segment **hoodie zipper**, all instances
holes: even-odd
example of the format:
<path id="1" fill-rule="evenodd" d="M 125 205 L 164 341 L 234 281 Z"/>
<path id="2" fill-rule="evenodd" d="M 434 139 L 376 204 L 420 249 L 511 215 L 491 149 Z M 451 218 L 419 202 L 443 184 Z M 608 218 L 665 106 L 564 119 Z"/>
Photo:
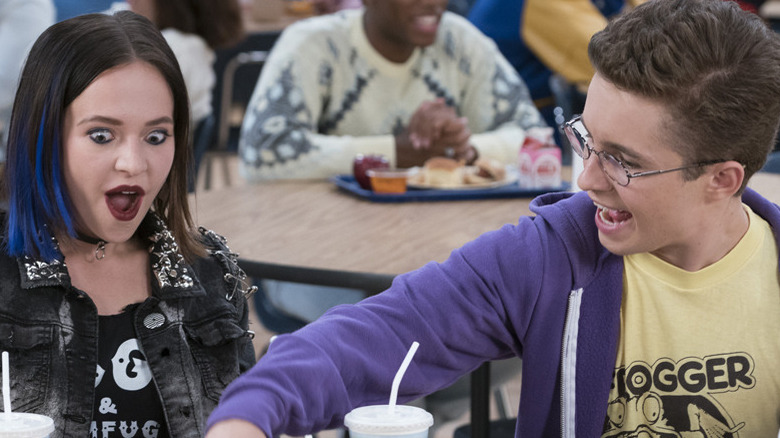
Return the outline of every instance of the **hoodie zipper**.
<path id="1" fill-rule="evenodd" d="M 564 335 L 562 349 L 561 405 L 561 425 L 563 438 L 575 438 L 575 432 L 576 371 L 577 351 L 577 340 L 579 323 L 581 301 L 583 288 L 571 291 L 568 301 L 567 314 L 564 327 Z"/>

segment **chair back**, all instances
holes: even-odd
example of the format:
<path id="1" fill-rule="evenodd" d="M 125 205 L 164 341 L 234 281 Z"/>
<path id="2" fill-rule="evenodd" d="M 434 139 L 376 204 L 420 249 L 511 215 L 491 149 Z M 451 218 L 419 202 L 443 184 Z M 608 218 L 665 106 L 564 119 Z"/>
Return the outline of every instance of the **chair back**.
<path id="1" fill-rule="evenodd" d="M 205 119 L 201 121 L 195 126 L 192 138 L 193 156 L 193 167 L 189 177 L 188 190 L 191 194 L 195 190 L 198 174 L 203 157 L 207 150 L 211 148 L 214 142 L 216 127 L 216 117 L 213 113 L 208 115 Z"/>
<path id="2" fill-rule="evenodd" d="M 256 51 L 240 52 L 229 59 L 225 66 L 221 80 L 221 99 L 218 123 L 217 126 L 217 136 L 216 149 L 221 151 L 234 150 L 235 146 L 230 142 L 231 126 L 231 115 L 234 104 L 234 88 L 238 85 L 245 89 L 249 90 L 249 94 L 243 93 L 241 95 L 251 96 L 253 90 L 266 59 L 269 51 L 261 50 Z M 255 66 L 256 68 L 248 78 L 243 78 L 243 82 L 236 83 L 237 73 L 239 69 L 248 66 Z"/>

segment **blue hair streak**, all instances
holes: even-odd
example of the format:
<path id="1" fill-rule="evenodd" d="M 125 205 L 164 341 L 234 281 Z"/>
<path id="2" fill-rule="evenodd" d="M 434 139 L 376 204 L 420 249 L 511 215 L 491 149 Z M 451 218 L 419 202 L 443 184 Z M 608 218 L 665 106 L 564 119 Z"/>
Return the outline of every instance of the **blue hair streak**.
<path id="1" fill-rule="evenodd" d="M 45 125 L 46 113 L 45 109 L 39 127 L 35 147 L 35 168 L 33 173 L 27 154 L 16 154 L 13 164 L 16 175 L 14 187 L 10 189 L 8 220 L 9 225 L 8 236 L 8 253 L 12 256 L 36 256 L 48 261 L 61 258 L 61 254 L 57 249 L 53 240 L 52 229 L 46 224 L 51 224 L 55 227 L 64 227 L 70 236 L 75 236 L 68 198 L 61 172 L 60 140 L 59 129 L 55 127 L 50 157 L 45 156 Z M 51 169 L 51 175 L 46 174 L 46 169 Z"/>

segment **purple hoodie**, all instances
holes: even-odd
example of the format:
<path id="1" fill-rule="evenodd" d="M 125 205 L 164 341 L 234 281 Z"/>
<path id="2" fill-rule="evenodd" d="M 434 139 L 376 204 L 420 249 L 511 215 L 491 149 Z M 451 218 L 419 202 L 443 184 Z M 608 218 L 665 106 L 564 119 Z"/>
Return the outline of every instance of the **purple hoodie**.
<path id="1" fill-rule="evenodd" d="M 609 253 L 599 242 L 594 220 L 595 208 L 585 192 L 548 194 L 535 199 L 530 206 L 536 217 L 522 217 L 517 225 L 509 225 L 483 235 L 453 252 L 445 263 L 430 263 L 417 270 L 397 277 L 389 290 L 354 305 L 336 307 L 315 322 L 292 334 L 279 336 L 256 366 L 229 385 L 208 424 L 235 417 L 254 423 L 270 436 L 279 434 L 300 435 L 342 425 L 344 415 L 357 406 L 387 403 L 393 377 L 413 341 L 419 341 L 420 347 L 400 384 L 399 402 L 411 401 L 447 386 L 462 375 L 475 369 L 484 361 L 518 356 L 523 359 L 521 395 L 516 436 L 528 437 L 590 437 L 602 434 L 616 356 L 622 288 L 623 258 Z M 780 229 L 780 209 L 748 188 L 742 200 L 776 229 Z"/>

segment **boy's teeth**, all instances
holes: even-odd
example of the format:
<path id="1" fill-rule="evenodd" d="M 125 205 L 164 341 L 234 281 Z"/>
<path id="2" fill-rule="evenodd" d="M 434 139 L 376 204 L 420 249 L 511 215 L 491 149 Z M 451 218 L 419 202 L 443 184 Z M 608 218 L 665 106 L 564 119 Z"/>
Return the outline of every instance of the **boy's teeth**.
<path id="1" fill-rule="evenodd" d="M 631 213 L 626 211 L 610 209 L 602 206 L 598 206 L 600 216 L 605 222 L 610 223 L 617 223 L 625 221 L 632 217 Z"/>
<path id="2" fill-rule="evenodd" d="M 607 209 L 599 207 L 599 213 L 602 219 L 603 220 L 608 223 L 612 223 L 612 221 L 608 212 Z"/>

